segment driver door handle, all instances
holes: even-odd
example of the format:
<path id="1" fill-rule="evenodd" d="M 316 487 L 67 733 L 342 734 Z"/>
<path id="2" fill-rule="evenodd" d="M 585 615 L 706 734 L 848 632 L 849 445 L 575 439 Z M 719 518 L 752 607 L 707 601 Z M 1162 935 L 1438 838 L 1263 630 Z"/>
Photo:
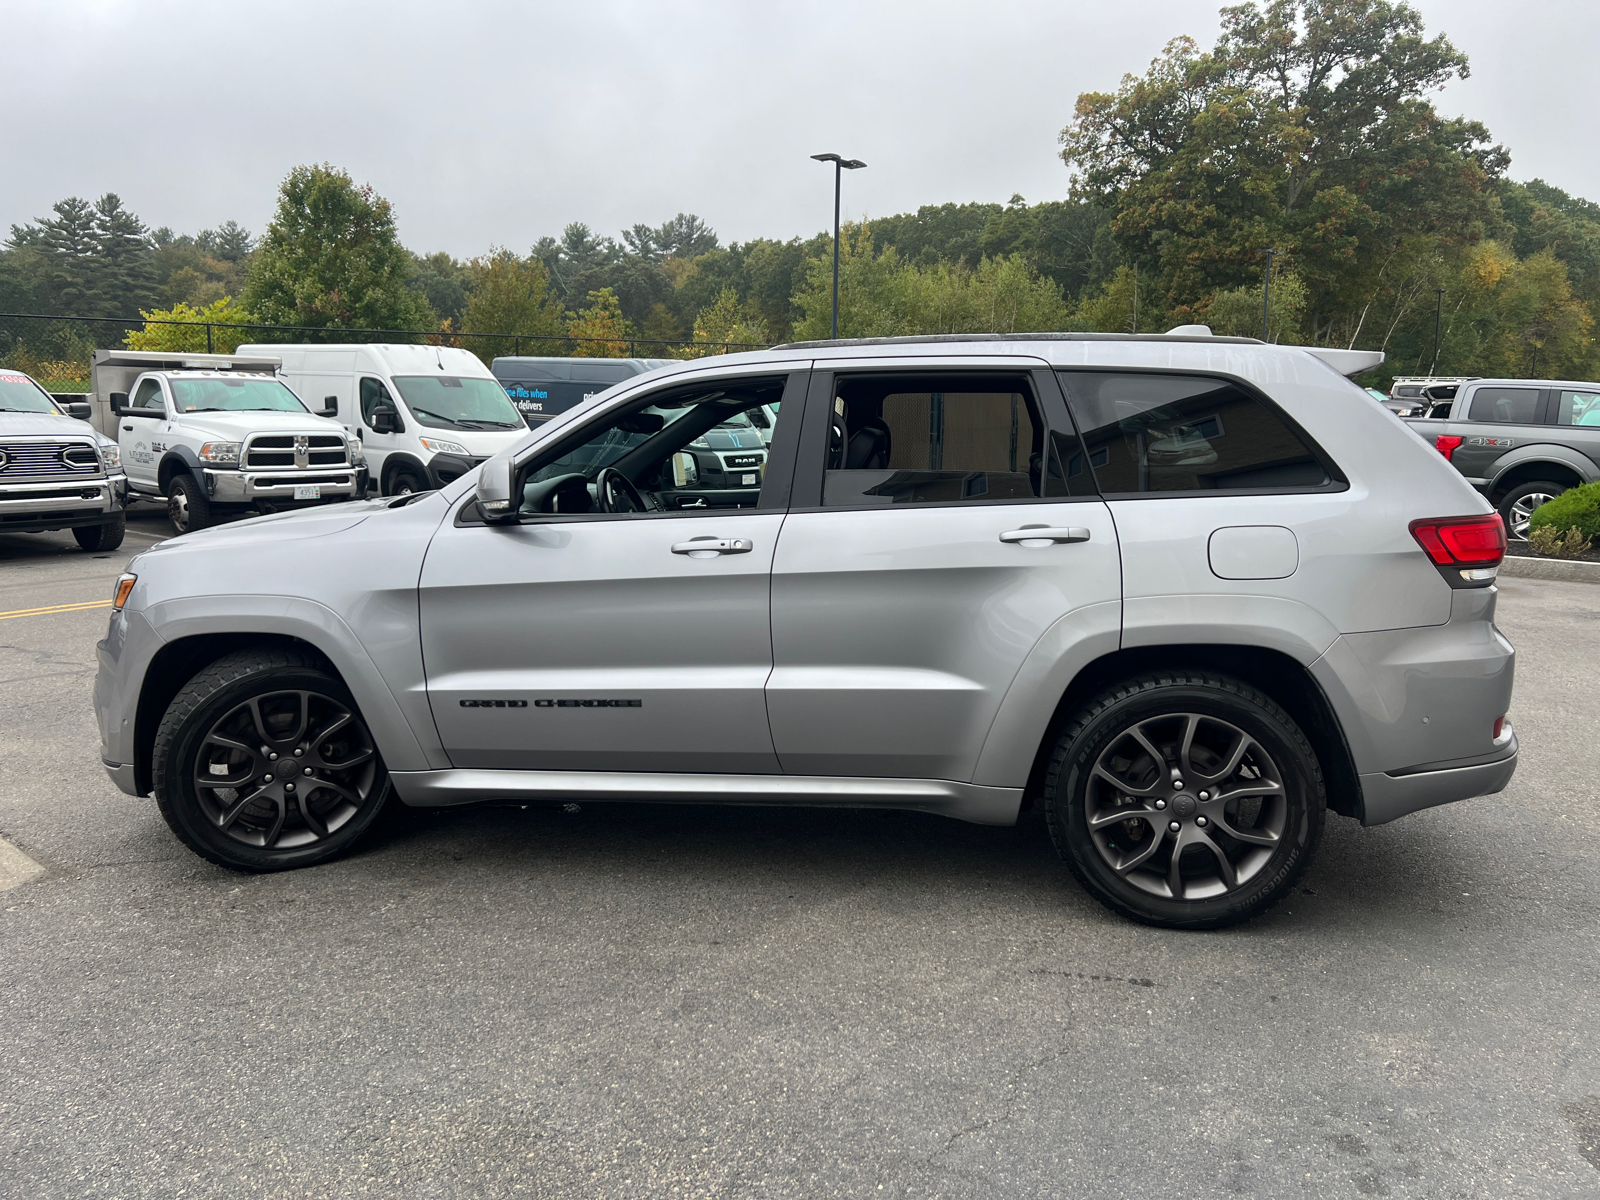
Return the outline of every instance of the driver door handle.
<path id="1" fill-rule="evenodd" d="M 753 550 L 753 542 L 743 538 L 726 539 L 704 536 L 692 540 L 676 543 L 671 546 L 672 553 L 688 555 L 692 557 L 710 557 L 723 554 L 734 554 L 747 553 Z"/>
<path id="2" fill-rule="evenodd" d="M 1036 525 L 1000 533 L 999 540 L 1004 543 L 1020 543 L 1025 544 L 1046 542 L 1059 544 L 1085 542 L 1090 540 L 1091 536 L 1089 529 L 1082 527 L 1055 527 Z"/>

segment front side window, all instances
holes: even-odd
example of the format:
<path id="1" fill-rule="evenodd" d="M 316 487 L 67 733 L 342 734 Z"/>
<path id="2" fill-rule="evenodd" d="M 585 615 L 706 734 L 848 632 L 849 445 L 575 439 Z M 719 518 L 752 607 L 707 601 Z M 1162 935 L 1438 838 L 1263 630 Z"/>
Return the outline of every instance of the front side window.
<path id="1" fill-rule="evenodd" d="M 170 381 L 176 409 L 182 413 L 216 411 L 284 411 L 304 414 L 308 411 L 298 398 L 288 387 L 278 380 L 261 378 L 174 379 Z M 152 406 L 160 407 L 159 393 Z"/>
<path id="2" fill-rule="evenodd" d="M 724 381 L 655 394 L 647 404 L 610 417 L 533 459 L 523 474 L 521 515 L 609 513 L 618 515 L 708 509 L 754 508 L 759 502 L 766 466 L 761 439 L 747 414 L 779 400 L 787 380 L 779 377 Z"/>
<path id="3" fill-rule="evenodd" d="M 1325 486 L 1331 482 L 1328 472 L 1311 448 L 1276 409 L 1232 381 L 1210 377 L 1168 374 L 1064 372 L 1059 374 L 1103 494 L 1296 489 Z"/>
<path id="4" fill-rule="evenodd" d="M 397 416 L 397 408 L 386 387 L 380 380 L 370 377 L 362 377 L 360 384 L 360 402 L 363 419 L 368 426 L 372 427 L 374 414 L 383 410 Z"/>
<path id="5" fill-rule="evenodd" d="M 163 401 L 160 384 L 157 380 L 148 378 L 140 382 L 131 401 L 130 407 L 141 409 L 164 411 Z"/>
<path id="6" fill-rule="evenodd" d="M 1051 494 L 1067 494 L 1060 467 L 1049 451 L 1045 430 L 1026 377 L 945 376 L 841 377 L 836 384 L 831 417 L 823 497 L 824 506 L 874 506 L 1029 500 Z"/>
<path id="7" fill-rule="evenodd" d="M 1565 426 L 1600 426 L 1600 391 L 1576 391 L 1562 390 L 1559 394 L 1556 412 L 1556 423 Z"/>
<path id="8" fill-rule="evenodd" d="M 1481 387 L 1473 393 L 1469 414 L 1470 420 L 1504 424 L 1533 424 L 1539 422 L 1540 390 L 1529 388 Z"/>
<path id="9" fill-rule="evenodd" d="M 58 409 L 49 396 L 30 378 L 24 375 L 7 372 L 0 368 L 0 411 L 39 413 L 58 413 Z"/>
<path id="10" fill-rule="evenodd" d="M 500 384 L 493 379 L 426 375 L 395 377 L 394 383 L 411 412 L 422 425 L 434 428 L 469 430 L 507 430 L 524 428 L 524 421 Z"/>

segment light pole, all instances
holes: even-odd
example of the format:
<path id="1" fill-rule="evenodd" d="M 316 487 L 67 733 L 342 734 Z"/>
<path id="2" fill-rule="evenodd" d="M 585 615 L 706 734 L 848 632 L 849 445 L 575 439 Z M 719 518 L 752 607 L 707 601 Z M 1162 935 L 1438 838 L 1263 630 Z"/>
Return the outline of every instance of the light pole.
<path id="1" fill-rule="evenodd" d="M 833 245 L 833 276 L 831 338 L 836 340 L 838 336 L 839 290 L 839 266 L 840 200 L 842 169 L 858 169 L 868 165 L 859 160 L 845 159 L 834 153 L 811 155 L 814 160 L 833 163 L 836 169 L 834 234 Z"/>
<path id="2" fill-rule="evenodd" d="M 1439 356 L 1442 314 L 1442 299 L 1445 289 L 1439 287 L 1436 291 L 1436 317 L 1435 342 L 1429 376 L 1433 377 L 1436 373 L 1437 365 Z"/>
<path id="3" fill-rule="evenodd" d="M 1266 255 L 1266 263 L 1264 273 L 1263 317 L 1261 341 L 1269 342 L 1269 327 L 1268 322 L 1270 307 L 1270 285 L 1272 262 L 1275 250 L 1268 247 L 1257 252 Z"/>

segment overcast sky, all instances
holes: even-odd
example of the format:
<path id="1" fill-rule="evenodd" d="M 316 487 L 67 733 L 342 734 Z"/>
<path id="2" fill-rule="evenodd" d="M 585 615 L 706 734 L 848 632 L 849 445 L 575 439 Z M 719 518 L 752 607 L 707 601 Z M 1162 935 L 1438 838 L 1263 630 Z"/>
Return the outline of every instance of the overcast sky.
<path id="1" fill-rule="evenodd" d="M 330 161 L 394 202 L 401 238 L 411 249 L 473 256 L 494 244 L 519 249 L 577 219 L 606 234 L 688 210 L 705 218 L 726 241 L 811 234 L 831 222 L 831 171 L 807 156 L 833 150 L 870 164 L 845 178 L 846 216 L 883 215 L 947 201 L 1062 198 L 1069 182 L 1055 143 L 1080 91 L 1113 88 L 1124 71 L 1142 72 L 1169 37 L 1189 33 L 1209 46 L 1217 30 L 1215 0 L 1121 0 L 1117 3 L 767 0 L 763 3 L 560 2 L 272 0 L 268 3 L 137 0 L 0 0 L 5 65 L 0 75 L 0 227 L 39 216 L 61 197 L 114 191 L 149 224 L 188 233 L 234 218 L 258 234 L 270 217 L 279 181 L 294 164 Z M 1590 0 L 1419 0 L 1430 33 L 1442 30 L 1471 57 L 1473 73 L 1437 98 L 1442 112 L 1479 118 L 1511 152 L 1513 178 L 1539 177 L 1577 194 L 1600 200 L 1594 81 L 1600 38 L 1600 5 Z"/>

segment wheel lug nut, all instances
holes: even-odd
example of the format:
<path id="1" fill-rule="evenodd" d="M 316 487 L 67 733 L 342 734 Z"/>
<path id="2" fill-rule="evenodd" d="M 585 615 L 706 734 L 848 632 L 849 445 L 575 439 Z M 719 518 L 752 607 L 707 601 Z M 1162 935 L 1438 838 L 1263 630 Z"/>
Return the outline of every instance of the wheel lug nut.
<path id="1" fill-rule="evenodd" d="M 1198 798 L 1203 801 L 1208 800 L 1210 797 L 1208 791 L 1202 791 L 1198 793 Z"/>
<path id="2" fill-rule="evenodd" d="M 278 753 L 273 752 L 268 755 L 270 761 L 276 761 L 279 757 Z"/>
<path id="3" fill-rule="evenodd" d="M 1197 825 L 1204 827 L 1208 824 L 1208 819 L 1202 815 L 1196 818 Z"/>
<path id="4" fill-rule="evenodd" d="M 1172 783 L 1173 787 L 1180 790 L 1183 788 L 1184 784 L 1183 780 L 1179 777 L 1175 776 Z"/>
<path id="5" fill-rule="evenodd" d="M 285 786 L 285 792 L 293 792 L 295 789 L 295 785 L 292 783 L 286 783 Z"/>
<path id="6" fill-rule="evenodd" d="M 294 751 L 294 755 L 298 757 L 301 756 L 305 753 L 305 747 L 297 747 Z"/>
<path id="7" fill-rule="evenodd" d="M 1159 810 L 1164 810 L 1167 806 L 1167 801 L 1164 799 L 1157 799 L 1155 802 L 1154 807 Z"/>
<path id="8" fill-rule="evenodd" d="M 265 775 L 262 779 L 262 784 L 268 784 L 272 782 L 273 776 L 271 775 Z"/>
<path id="9" fill-rule="evenodd" d="M 1179 821 L 1171 821 L 1168 827 L 1170 831 L 1175 832 L 1179 831 L 1181 827 Z"/>
<path id="10" fill-rule="evenodd" d="M 303 775 L 307 776 L 311 776 L 313 774 L 313 770 L 310 766 L 303 769 Z"/>

